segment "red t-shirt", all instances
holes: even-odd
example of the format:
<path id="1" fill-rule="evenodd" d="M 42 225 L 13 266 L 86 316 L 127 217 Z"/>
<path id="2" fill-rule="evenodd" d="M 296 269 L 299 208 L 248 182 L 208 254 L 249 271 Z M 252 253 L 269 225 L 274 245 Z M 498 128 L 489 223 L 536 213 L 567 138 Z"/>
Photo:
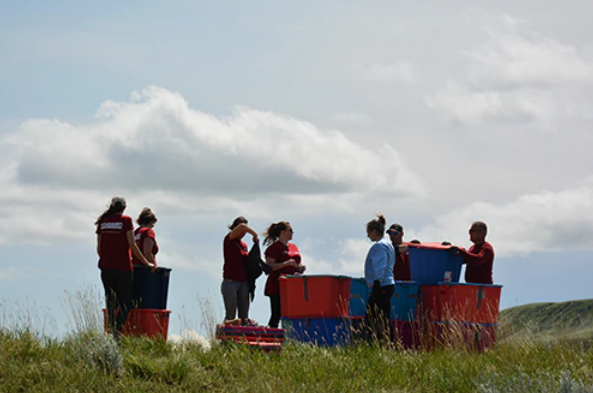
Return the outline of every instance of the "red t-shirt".
<path id="1" fill-rule="evenodd" d="M 247 244 L 238 238 L 231 240 L 230 233 L 225 236 L 223 243 L 223 254 L 224 258 L 223 273 L 223 278 L 241 282 L 248 282 L 247 274 L 244 265 L 245 259 L 249 258 L 249 254 Z"/>
<path id="2" fill-rule="evenodd" d="M 463 259 L 466 264 L 465 279 L 466 283 L 476 283 L 493 284 L 493 271 L 494 251 L 492 245 L 487 242 L 482 243 L 484 244 L 474 245 L 467 251 L 469 252 L 463 254 Z"/>
<path id="3" fill-rule="evenodd" d="M 399 253 L 396 248 L 396 261 L 394 265 L 394 281 L 411 281 L 411 276 L 409 258 L 409 253 Z"/>
<path id="4" fill-rule="evenodd" d="M 105 218 L 97 225 L 96 234 L 101 236 L 100 253 L 100 257 L 98 267 L 101 269 L 113 269 L 127 271 L 133 271 L 131 251 L 127 241 L 126 233 L 133 230 L 133 223 L 131 217 L 119 214 L 115 214 Z"/>
<path id="5" fill-rule="evenodd" d="M 159 250 L 158 245 L 156 241 L 156 237 L 154 232 L 152 228 L 142 227 L 138 227 L 134 232 L 136 245 L 137 245 L 142 253 L 144 252 L 144 243 L 147 238 L 151 238 L 153 241 L 152 253 L 155 257 Z M 144 264 L 133 254 L 133 264 L 142 265 Z M 156 256 L 154 261 L 156 265 Z"/>
<path id="6" fill-rule="evenodd" d="M 279 241 L 278 240 L 266 249 L 265 256 L 275 259 L 275 263 L 279 263 L 284 262 L 290 259 L 294 259 L 299 265 L 301 262 L 301 255 L 296 245 L 292 243 L 286 245 Z M 271 272 L 268 276 L 265 289 L 265 296 L 276 295 L 280 295 L 280 288 L 278 279 L 282 275 L 293 274 L 297 272 L 297 268 L 292 266 L 288 266 L 278 270 Z"/>

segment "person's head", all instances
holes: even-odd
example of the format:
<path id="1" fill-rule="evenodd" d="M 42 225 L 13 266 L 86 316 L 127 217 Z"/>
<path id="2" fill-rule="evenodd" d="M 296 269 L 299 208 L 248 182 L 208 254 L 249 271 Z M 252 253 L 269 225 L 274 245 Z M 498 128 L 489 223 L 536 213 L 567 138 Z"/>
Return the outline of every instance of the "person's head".
<path id="1" fill-rule="evenodd" d="M 390 237 L 392 244 L 397 245 L 402 244 L 403 240 L 403 237 L 404 233 L 403 228 L 404 227 L 399 224 L 395 223 L 391 225 L 387 231 Z"/>
<path id="2" fill-rule="evenodd" d="M 469 228 L 470 241 L 475 244 L 479 244 L 484 242 L 487 234 L 487 226 L 484 222 L 480 221 L 475 221 L 477 222 L 472 223 L 470 230 Z"/>
<path id="3" fill-rule="evenodd" d="M 293 235 L 293 230 L 290 223 L 286 221 L 282 221 L 280 222 L 271 224 L 268 228 L 264 233 L 265 237 L 264 244 L 270 244 L 275 242 L 279 240 L 284 243 L 286 243 L 292 239 Z"/>
<path id="4" fill-rule="evenodd" d="M 244 217 L 242 216 L 238 216 L 240 217 L 235 218 L 232 224 L 228 225 L 229 230 L 231 230 L 231 231 L 241 224 L 248 224 L 248 220 Z"/>
<path id="5" fill-rule="evenodd" d="M 382 214 L 377 214 L 377 218 L 372 220 L 368 222 L 366 227 L 367 233 L 368 238 L 372 241 L 377 241 L 384 237 L 386 221 Z"/>
<path id="6" fill-rule="evenodd" d="M 116 214 L 120 214 L 124 212 L 126 208 L 126 199 L 122 196 L 114 196 L 111 200 L 110 204 L 107 210 L 102 213 L 96 221 L 95 224 L 96 225 L 100 224 L 106 217 Z"/>
<path id="7" fill-rule="evenodd" d="M 138 225 L 145 227 L 153 227 L 156 223 L 158 221 L 155 214 L 154 214 L 150 208 L 146 207 L 144 208 L 143 208 L 136 221 Z"/>

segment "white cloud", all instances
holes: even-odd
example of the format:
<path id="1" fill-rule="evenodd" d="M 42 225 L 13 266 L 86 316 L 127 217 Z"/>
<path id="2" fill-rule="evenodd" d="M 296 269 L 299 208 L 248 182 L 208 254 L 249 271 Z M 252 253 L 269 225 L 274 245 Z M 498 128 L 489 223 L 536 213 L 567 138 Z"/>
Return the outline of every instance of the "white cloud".
<path id="1" fill-rule="evenodd" d="M 125 194 L 129 199 L 154 200 L 165 210 L 196 214 L 236 211 L 249 205 L 254 216 L 271 214 L 270 206 L 277 205 L 285 209 L 287 204 L 296 209 L 339 207 L 351 208 L 353 200 L 383 193 L 404 196 L 424 195 L 424 186 L 420 178 L 408 168 L 405 158 L 388 144 L 371 150 L 353 142 L 338 131 L 324 131 L 307 122 L 278 114 L 239 107 L 230 117 L 220 118 L 190 108 L 181 95 L 158 87 L 150 87 L 133 93 L 131 102 L 105 101 L 97 112 L 97 120 L 90 124 L 74 125 L 53 119 L 38 119 L 25 121 L 15 132 L 4 134 L 0 142 L 0 185 L 3 190 L 0 200 L 6 208 L 0 208 L 0 241 L 50 244 L 60 239 L 88 237 L 94 220 L 110 195 Z M 45 230 L 51 221 L 52 231 Z"/>
<path id="2" fill-rule="evenodd" d="M 539 33 L 526 23 L 504 15 L 499 27 L 487 30 L 488 40 L 475 48 L 465 51 L 464 55 L 470 60 L 467 80 L 449 80 L 440 91 L 425 98 L 426 105 L 447 118 L 472 126 L 495 123 L 527 125 L 534 124 L 548 130 L 568 116 L 584 117 L 588 119 L 591 108 L 589 98 L 581 87 L 593 83 L 593 65 L 590 60 L 584 58 L 576 47 L 563 43 L 556 39 Z"/>
<path id="3" fill-rule="evenodd" d="M 338 242 L 340 249 L 340 255 L 338 261 L 342 270 L 345 274 L 362 277 L 364 274 L 364 265 L 367 253 L 372 244 L 367 239 L 355 238 L 349 238 Z"/>
<path id="4" fill-rule="evenodd" d="M 233 115 L 223 119 L 190 109 L 187 102 L 178 94 L 161 88 L 150 87 L 133 94 L 133 102 L 123 103 L 109 101 L 101 105 L 97 115 L 100 122 L 79 128 L 56 120 L 31 120 L 24 123 L 17 133 L 9 136 L 3 142 L 18 164 L 14 174 L 17 180 L 26 184 L 50 184 L 85 188 L 108 184 L 131 188 L 188 190 L 230 195 L 257 193 L 296 193 L 353 192 L 365 190 L 390 191 L 398 193 L 421 192 L 421 184 L 400 181 L 400 167 L 391 160 L 394 149 L 387 146 L 375 152 L 354 143 L 337 131 L 322 132 L 310 123 L 277 114 L 239 107 Z M 375 167 L 382 167 L 385 171 L 374 171 Z"/>
<path id="5" fill-rule="evenodd" d="M 416 231 L 412 230 L 407 231 L 408 239 L 417 238 L 423 241 L 439 241 L 448 240 L 461 245 L 468 245 L 468 230 L 472 222 L 478 220 L 486 222 L 489 227 L 489 240 L 494 245 L 497 255 L 502 256 L 522 255 L 538 251 L 554 251 L 579 248 L 593 249 L 593 180 L 589 180 L 577 187 L 556 192 L 547 191 L 525 195 L 505 204 L 497 205 L 485 202 L 477 202 L 437 217 L 434 223 L 423 227 Z"/>
<path id="6" fill-rule="evenodd" d="M 492 83 L 496 86 L 521 87 L 528 85 L 538 86 L 569 82 L 582 83 L 593 83 L 593 66 L 582 57 L 577 48 L 563 43 L 554 38 L 543 35 L 535 31 L 527 23 L 505 15 L 502 19 L 503 29 L 493 29 L 488 32 L 490 40 L 475 49 L 466 52 L 467 56 L 475 62 L 475 66 L 472 70 L 471 78 L 476 86 L 483 86 Z"/>

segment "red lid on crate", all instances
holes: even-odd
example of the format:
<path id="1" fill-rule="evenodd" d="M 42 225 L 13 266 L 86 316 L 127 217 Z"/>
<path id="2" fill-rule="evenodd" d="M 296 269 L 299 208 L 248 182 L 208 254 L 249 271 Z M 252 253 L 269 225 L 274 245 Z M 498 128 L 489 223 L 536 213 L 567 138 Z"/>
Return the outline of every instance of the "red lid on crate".
<path id="1" fill-rule="evenodd" d="M 429 242 L 419 243 L 403 242 L 410 248 L 415 248 L 419 249 L 423 248 L 426 249 L 432 249 L 447 250 L 453 246 L 455 245 L 451 244 L 444 245 L 438 242 Z M 457 248 L 464 249 L 463 247 L 459 247 Z"/>

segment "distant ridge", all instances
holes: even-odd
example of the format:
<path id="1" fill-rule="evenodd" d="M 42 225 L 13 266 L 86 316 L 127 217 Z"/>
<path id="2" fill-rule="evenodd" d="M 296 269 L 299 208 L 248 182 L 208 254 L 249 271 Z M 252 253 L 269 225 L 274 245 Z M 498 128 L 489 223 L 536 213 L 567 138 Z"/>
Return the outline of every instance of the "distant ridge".
<path id="1" fill-rule="evenodd" d="M 545 341 L 562 339 L 571 340 L 593 340 L 593 299 L 553 303 L 536 303 L 518 306 L 506 309 L 501 312 L 499 320 L 501 326 L 500 333 L 500 339 L 504 340 L 523 339 L 528 338 Z"/>

